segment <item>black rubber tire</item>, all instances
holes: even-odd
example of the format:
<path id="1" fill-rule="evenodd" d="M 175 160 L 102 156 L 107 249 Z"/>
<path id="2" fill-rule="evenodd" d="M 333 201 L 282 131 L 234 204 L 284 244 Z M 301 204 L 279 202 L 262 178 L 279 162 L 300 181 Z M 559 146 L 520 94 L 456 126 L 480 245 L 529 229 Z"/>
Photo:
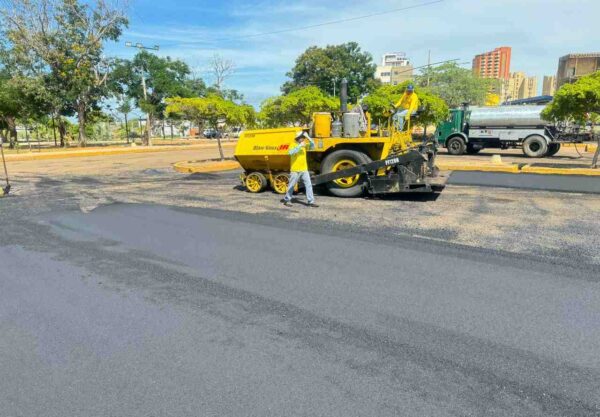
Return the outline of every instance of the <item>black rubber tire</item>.
<path id="1" fill-rule="evenodd" d="M 548 150 L 548 146 L 547 142 L 545 138 L 539 135 L 533 135 L 528 137 L 527 137 L 523 143 L 523 152 L 526 156 L 534 158 L 538 158 L 546 156 Z"/>
<path id="2" fill-rule="evenodd" d="M 341 150 L 335 151 L 325 157 L 321 165 L 321 173 L 327 173 L 331 172 L 334 165 L 342 159 L 348 159 L 353 161 L 358 165 L 368 163 L 372 161 L 370 157 L 363 152 L 343 149 Z M 363 175 L 358 180 L 357 184 L 349 188 L 343 188 L 334 182 L 332 181 L 325 184 L 325 186 L 332 195 L 345 198 L 351 198 L 360 197 L 364 192 L 364 184 L 366 180 Z"/>
<path id="3" fill-rule="evenodd" d="M 553 156 L 558 153 L 561 147 L 561 144 L 559 143 L 552 143 L 548 145 L 548 151 L 546 155 L 547 156 Z"/>
<path id="4" fill-rule="evenodd" d="M 447 149 L 449 154 L 457 156 L 465 153 L 467 149 L 467 145 L 465 141 L 462 137 L 458 136 L 453 136 L 455 137 L 450 138 L 446 144 Z"/>
<path id="5" fill-rule="evenodd" d="M 479 153 L 482 149 L 483 148 L 474 148 L 472 145 L 468 144 L 466 148 L 466 153 L 472 155 Z"/>

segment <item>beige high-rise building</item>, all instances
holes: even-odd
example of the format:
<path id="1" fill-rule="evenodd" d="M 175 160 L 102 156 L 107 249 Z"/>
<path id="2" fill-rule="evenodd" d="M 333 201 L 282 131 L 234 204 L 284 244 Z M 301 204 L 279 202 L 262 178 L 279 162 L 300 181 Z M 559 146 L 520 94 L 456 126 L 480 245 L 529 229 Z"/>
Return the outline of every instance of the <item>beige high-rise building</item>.
<path id="1" fill-rule="evenodd" d="M 387 53 L 383 55 L 381 65 L 378 65 L 376 71 L 375 78 L 379 79 L 384 85 L 397 85 L 407 80 L 411 80 L 413 77 L 413 67 L 409 60 L 404 53 L 400 52 L 394 53 Z"/>
<path id="2" fill-rule="evenodd" d="M 543 80 L 543 84 L 542 95 L 553 96 L 555 94 L 557 86 L 556 76 L 544 76 Z"/>
<path id="3" fill-rule="evenodd" d="M 563 56 L 559 60 L 557 75 L 557 88 L 560 88 L 564 84 L 573 82 L 581 77 L 595 72 L 600 70 L 600 53 L 583 53 L 581 54 L 571 54 Z"/>
<path id="4" fill-rule="evenodd" d="M 523 72 L 513 72 L 508 79 L 503 83 L 503 87 L 501 97 L 501 102 L 534 97 L 537 95 L 537 77 L 529 77 Z"/>

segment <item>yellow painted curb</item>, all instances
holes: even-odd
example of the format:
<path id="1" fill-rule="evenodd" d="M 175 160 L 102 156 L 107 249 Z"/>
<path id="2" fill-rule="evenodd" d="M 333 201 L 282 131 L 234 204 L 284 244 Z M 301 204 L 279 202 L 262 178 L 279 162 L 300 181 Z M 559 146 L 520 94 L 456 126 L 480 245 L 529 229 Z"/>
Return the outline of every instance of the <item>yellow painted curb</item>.
<path id="1" fill-rule="evenodd" d="M 591 152 L 591 153 L 595 152 L 597 148 L 597 144 L 585 144 L 581 143 L 577 144 L 571 143 L 564 143 L 560 146 L 566 148 L 571 148 L 576 149 L 581 152 Z"/>
<path id="2" fill-rule="evenodd" d="M 181 173 L 203 173 L 224 171 L 236 169 L 240 168 L 239 162 L 235 161 L 226 161 L 210 162 L 206 163 L 202 161 L 184 161 L 173 164 L 175 170 Z"/>
<path id="3" fill-rule="evenodd" d="M 43 152 L 37 153 L 15 154 L 6 155 L 6 160 L 15 162 L 39 160 L 56 159 L 79 157 L 89 157 L 115 155 L 146 153 L 176 151 L 212 148 L 218 145 L 214 144 L 181 145 L 179 146 L 153 146 L 147 147 L 143 146 L 139 146 L 127 148 L 107 149 L 79 150 L 60 152 Z M 237 143 L 222 143 L 223 147 L 235 146 Z"/>
<path id="4" fill-rule="evenodd" d="M 497 172 L 518 173 L 519 169 L 518 165 L 498 164 L 469 164 L 447 163 L 438 163 L 437 165 L 440 170 L 457 171 L 474 171 L 493 172 Z"/>
<path id="5" fill-rule="evenodd" d="M 522 167 L 520 172 L 527 173 L 543 174 L 566 175 L 577 175 L 596 176 L 600 176 L 600 169 L 584 168 L 562 168 L 540 167 L 526 165 Z"/>

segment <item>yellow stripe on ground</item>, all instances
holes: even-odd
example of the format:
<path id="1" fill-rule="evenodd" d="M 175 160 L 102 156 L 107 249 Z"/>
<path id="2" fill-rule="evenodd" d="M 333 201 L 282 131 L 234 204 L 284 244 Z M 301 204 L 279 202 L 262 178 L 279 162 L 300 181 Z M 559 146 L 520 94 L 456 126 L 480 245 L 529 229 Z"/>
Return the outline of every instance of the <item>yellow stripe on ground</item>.
<path id="1" fill-rule="evenodd" d="M 167 146 L 148 146 L 150 147 L 140 146 L 125 148 L 95 149 L 80 149 L 71 151 L 57 152 L 48 152 L 17 154 L 6 155 L 6 161 L 25 161 L 38 160 L 55 159 L 79 157 L 89 157 L 115 155 L 134 154 L 140 153 L 178 151 L 203 149 L 216 147 L 216 144 L 199 144 L 195 145 Z M 227 142 L 222 144 L 223 147 L 235 146 L 236 142 Z"/>
<path id="2" fill-rule="evenodd" d="M 436 164 L 440 170 L 455 171 L 473 171 L 494 172 L 517 173 L 520 171 L 518 165 L 508 164 L 490 164 L 488 163 L 484 164 L 470 163 L 448 162 L 443 162 Z"/>
<path id="3" fill-rule="evenodd" d="M 240 168 L 238 161 L 228 161 L 216 161 L 212 162 L 196 161 L 184 161 L 176 163 L 173 166 L 175 170 L 181 173 L 203 173 L 223 171 L 231 170 Z"/>
<path id="4" fill-rule="evenodd" d="M 584 168 L 566 168 L 544 167 L 539 167 L 528 165 L 522 167 L 520 172 L 525 173 L 543 174 L 554 175 L 577 175 L 596 176 L 600 176 L 600 169 Z"/>

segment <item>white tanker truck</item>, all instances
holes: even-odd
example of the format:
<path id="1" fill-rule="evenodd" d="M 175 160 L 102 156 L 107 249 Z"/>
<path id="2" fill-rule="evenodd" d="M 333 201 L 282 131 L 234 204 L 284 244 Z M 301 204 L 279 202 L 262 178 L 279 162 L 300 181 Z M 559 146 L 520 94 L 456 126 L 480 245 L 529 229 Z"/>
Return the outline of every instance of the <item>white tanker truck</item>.
<path id="1" fill-rule="evenodd" d="M 586 133 L 569 132 L 541 118 L 541 113 L 545 106 L 537 105 L 523 105 L 519 106 L 477 107 L 465 107 L 458 109 L 452 109 L 448 119 L 438 125 L 435 135 L 440 144 L 448 149 L 449 154 L 460 155 L 466 153 L 474 154 L 485 148 L 499 148 L 503 149 L 521 147 L 525 155 L 532 157 L 552 156 L 558 152 L 562 143 L 581 143 L 584 139 L 588 139 Z"/>

